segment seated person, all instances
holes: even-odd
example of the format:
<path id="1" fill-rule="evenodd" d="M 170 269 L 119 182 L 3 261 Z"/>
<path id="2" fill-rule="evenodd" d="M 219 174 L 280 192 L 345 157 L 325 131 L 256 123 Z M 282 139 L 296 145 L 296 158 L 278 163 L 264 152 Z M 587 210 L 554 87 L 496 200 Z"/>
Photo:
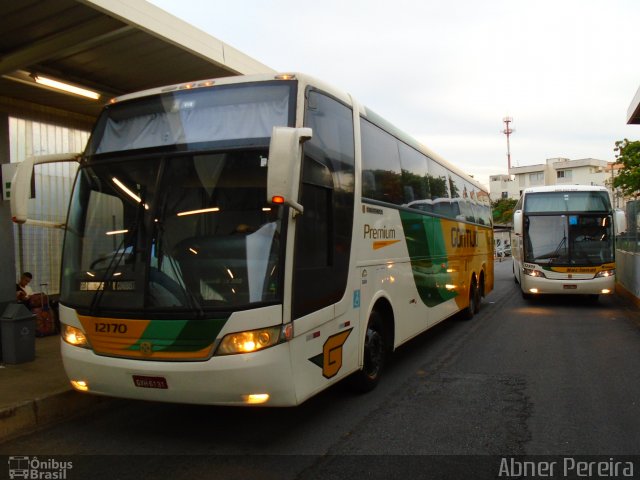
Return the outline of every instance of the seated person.
<path id="1" fill-rule="evenodd" d="M 35 294 L 29 284 L 34 276 L 29 272 L 24 272 L 21 276 L 20 281 L 16 285 L 16 300 L 21 303 L 23 303 L 28 306 L 29 304 L 29 299 Z"/>

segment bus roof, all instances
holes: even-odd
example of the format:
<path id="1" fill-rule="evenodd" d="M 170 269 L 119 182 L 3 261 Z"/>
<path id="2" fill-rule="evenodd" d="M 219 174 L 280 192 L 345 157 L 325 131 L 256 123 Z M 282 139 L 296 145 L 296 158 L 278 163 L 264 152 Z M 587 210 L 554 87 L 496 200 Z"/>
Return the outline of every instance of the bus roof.
<path id="1" fill-rule="evenodd" d="M 109 103 L 112 104 L 144 97 L 166 93 L 174 91 L 244 83 L 274 80 L 299 80 L 303 83 L 317 87 L 331 94 L 341 101 L 358 110 L 359 115 L 386 130 L 400 140 L 429 157 L 473 185 L 481 191 L 488 192 L 488 189 L 464 171 L 447 161 L 412 137 L 376 113 L 361 105 L 349 94 L 341 90 L 311 76 L 297 72 L 288 73 L 270 73 L 199 80 L 195 81 L 155 88 L 127 94 L 113 98 Z"/>
<path id="2" fill-rule="evenodd" d="M 528 187 L 523 191 L 523 195 L 530 193 L 557 192 L 587 191 L 603 191 L 608 192 L 607 188 L 603 186 L 585 185 L 580 185 L 576 184 L 574 185 L 555 185 L 535 187 Z"/>

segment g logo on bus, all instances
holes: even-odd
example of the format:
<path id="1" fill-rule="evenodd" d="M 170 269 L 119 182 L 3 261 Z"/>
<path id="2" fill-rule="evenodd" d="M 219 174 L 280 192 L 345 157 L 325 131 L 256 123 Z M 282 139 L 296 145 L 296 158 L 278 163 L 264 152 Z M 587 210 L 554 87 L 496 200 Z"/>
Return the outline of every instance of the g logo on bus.
<path id="1" fill-rule="evenodd" d="M 313 363 L 322 368 L 322 373 L 324 377 L 328 379 L 333 377 L 338 373 L 342 366 L 343 352 L 343 346 L 347 339 L 353 329 L 350 329 L 330 336 L 325 342 L 323 346 L 323 352 L 309 359 Z"/>
<path id="2" fill-rule="evenodd" d="M 151 342 L 141 342 L 140 345 L 140 351 L 143 356 L 151 356 L 153 352 L 153 346 Z"/>

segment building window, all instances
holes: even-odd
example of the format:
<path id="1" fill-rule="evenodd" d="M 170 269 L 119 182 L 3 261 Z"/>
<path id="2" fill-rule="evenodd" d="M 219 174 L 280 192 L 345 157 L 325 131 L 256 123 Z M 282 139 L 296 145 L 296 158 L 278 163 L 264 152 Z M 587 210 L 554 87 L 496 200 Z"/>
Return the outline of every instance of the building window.
<path id="1" fill-rule="evenodd" d="M 508 192 L 504 191 L 502 192 L 501 193 L 501 198 L 503 199 L 507 199 L 508 197 Z"/>
<path id="2" fill-rule="evenodd" d="M 572 170 L 561 170 L 557 171 L 557 178 L 559 179 L 563 179 L 569 181 L 572 179 Z"/>
<path id="3" fill-rule="evenodd" d="M 543 184 L 544 182 L 544 172 L 536 172 L 534 173 L 530 173 L 529 176 L 529 183 L 532 185 L 536 185 Z"/>

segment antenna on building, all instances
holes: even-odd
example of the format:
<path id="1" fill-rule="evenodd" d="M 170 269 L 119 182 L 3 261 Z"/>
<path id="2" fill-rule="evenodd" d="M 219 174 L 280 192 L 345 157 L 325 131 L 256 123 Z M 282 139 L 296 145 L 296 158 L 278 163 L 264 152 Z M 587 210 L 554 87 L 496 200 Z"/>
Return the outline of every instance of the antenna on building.
<path id="1" fill-rule="evenodd" d="M 506 134 L 507 142 L 507 149 L 508 169 L 508 173 L 510 176 L 511 165 L 510 142 L 510 135 L 516 131 L 510 128 L 510 123 L 514 121 L 512 117 L 503 117 L 503 121 L 505 124 L 505 128 L 502 133 Z"/>

